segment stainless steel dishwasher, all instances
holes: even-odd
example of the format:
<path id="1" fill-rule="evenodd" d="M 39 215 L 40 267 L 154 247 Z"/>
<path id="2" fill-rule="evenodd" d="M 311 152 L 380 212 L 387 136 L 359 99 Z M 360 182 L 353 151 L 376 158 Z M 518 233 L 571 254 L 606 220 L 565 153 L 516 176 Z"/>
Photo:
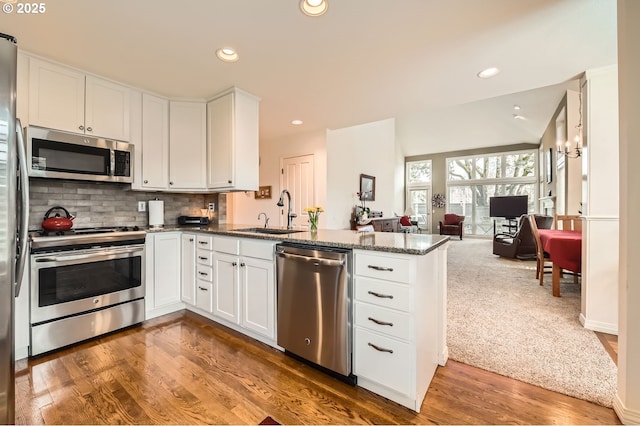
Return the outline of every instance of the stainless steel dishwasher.
<path id="1" fill-rule="evenodd" d="M 350 382 L 355 383 L 355 378 L 351 374 L 352 369 L 351 284 L 351 263 L 352 254 L 349 250 L 281 243 L 276 246 L 277 276 L 277 343 L 289 353 L 318 365 L 345 378 Z"/>

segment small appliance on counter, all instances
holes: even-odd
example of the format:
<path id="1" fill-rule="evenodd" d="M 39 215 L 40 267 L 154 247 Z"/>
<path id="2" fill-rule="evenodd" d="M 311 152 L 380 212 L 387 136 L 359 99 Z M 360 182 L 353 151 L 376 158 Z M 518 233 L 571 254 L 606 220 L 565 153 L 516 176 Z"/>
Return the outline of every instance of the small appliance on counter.
<path id="1" fill-rule="evenodd" d="M 149 227 L 152 229 L 162 228 L 164 225 L 164 201 L 156 199 L 152 200 L 149 200 L 148 204 L 149 216 Z"/>
<path id="2" fill-rule="evenodd" d="M 208 225 L 209 223 L 209 218 L 207 217 L 195 216 L 179 216 L 178 219 L 178 224 L 181 225 L 196 225 L 194 226 Z"/>

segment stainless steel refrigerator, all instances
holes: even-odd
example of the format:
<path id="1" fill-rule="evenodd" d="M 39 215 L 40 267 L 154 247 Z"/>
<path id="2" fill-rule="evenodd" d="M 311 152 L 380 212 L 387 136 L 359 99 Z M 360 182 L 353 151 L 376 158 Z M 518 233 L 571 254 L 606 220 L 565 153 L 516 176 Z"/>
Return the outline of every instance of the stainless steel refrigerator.
<path id="1" fill-rule="evenodd" d="M 14 299 L 19 294 L 27 251 L 28 201 L 28 183 L 21 126 L 16 117 L 16 95 L 17 49 L 16 41 L 13 37 L 0 33 L 0 424 L 15 424 L 15 402 Z"/>

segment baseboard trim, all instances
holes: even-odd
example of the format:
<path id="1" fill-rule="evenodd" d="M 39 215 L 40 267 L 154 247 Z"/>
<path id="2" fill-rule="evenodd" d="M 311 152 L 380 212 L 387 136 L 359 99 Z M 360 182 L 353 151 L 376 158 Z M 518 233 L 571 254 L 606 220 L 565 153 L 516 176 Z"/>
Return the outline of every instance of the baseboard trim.
<path id="1" fill-rule="evenodd" d="M 626 408 L 617 393 L 613 402 L 613 407 L 614 411 L 618 417 L 622 424 L 628 425 L 633 424 L 640 424 L 640 411 L 636 411 Z"/>
<path id="2" fill-rule="evenodd" d="M 607 323 L 587 320 L 583 313 L 580 313 L 579 320 L 583 327 L 590 330 L 614 335 L 618 335 L 618 328 L 617 324 Z"/>
<path id="3" fill-rule="evenodd" d="M 171 313 L 176 312 L 185 308 L 185 304 L 181 302 L 176 302 L 171 304 L 162 306 L 163 307 L 156 308 L 146 311 L 145 316 L 145 320 L 148 320 L 154 318 Z"/>

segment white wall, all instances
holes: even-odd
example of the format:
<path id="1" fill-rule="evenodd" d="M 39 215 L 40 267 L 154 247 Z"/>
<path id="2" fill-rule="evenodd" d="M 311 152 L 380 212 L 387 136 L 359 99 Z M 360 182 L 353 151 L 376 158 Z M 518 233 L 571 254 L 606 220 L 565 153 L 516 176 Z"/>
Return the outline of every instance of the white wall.
<path id="1" fill-rule="evenodd" d="M 392 217 L 394 212 L 400 214 L 404 211 L 401 196 L 402 189 L 396 188 L 398 168 L 404 166 L 398 162 L 399 155 L 395 140 L 395 119 L 389 119 L 336 130 L 327 130 L 327 206 L 326 211 L 327 229 L 349 229 L 351 213 L 354 205 L 359 204 L 356 194 L 359 190 L 359 174 L 373 175 L 376 179 L 375 200 L 366 204 L 371 210 L 383 211 L 385 217 Z"/>
<path id="2" fill-rule="evenodd" d="M 638 213 L 640 209 L 640 198 L 637 184 L 640 180 L 640 168 L 637 163 L 640 158 L 640 145 L 637 138 L 640 133 L 640 82 L 637 77 L 640 73 L 640 28 L 637 24 L 640 20 L 640 3 L 636 0 L 618 0 L 618 31 L 620 139 L 620 211 L 619 308 L 618 385 L 614 409 L 624 424 L 640 424 L 640 308 L 640 249 L 640 228 L 637 224 Z"/>
<path id="3" fill-rule="evenodd" d="M 582 267 L 582 306 L 580 319 L 586 328 L 618 335 L 618 246 L 619 224 L 619 175 L 613 171 L 619 169 L 618 79 L 616 66 L 586 71 L 585 76 L 586 82 L 583 86 L 583 98 L 586 102 L 585 141 L 585 154 L 583 160 L 586 172 L 586 194 L 584 214 Z"/>
<path id="4" fill-rule="evenodd" d="M 326 183 L 327 163 L 326 136 L 325 132 L 315 132 L 275 141 L 260 141 L 260 163 L 259 186 L 272 186 L 272 199 L 255 199 L 253 192 L 242 192 L 231 194 L 228 198 L 232 204 L 232 213 L 228 221 L 237 224 L 254 226 L 263 224 L 263 217 L 259 222 L 257 218 L 258 212 L 265 212 L 270 219 L 270 226 L 277 226 L 281 224 L 279 215 L 281 210 L 276 206 L 281 189 L 280 184 L 280 177 L 281 159 L 291 157 L 310 154 L 314 154 L 314 205 L 326 206 L 327 187 Z M 286 217 L 283 224 L 286 225 Z"/>

